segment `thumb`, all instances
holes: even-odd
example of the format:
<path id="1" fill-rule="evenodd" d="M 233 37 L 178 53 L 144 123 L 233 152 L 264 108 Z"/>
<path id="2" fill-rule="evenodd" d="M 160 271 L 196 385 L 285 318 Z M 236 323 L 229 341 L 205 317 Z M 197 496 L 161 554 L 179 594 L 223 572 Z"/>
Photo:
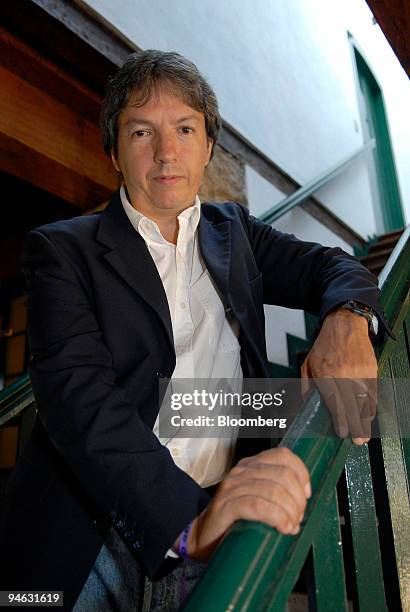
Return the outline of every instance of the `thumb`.
<path id="1" fill-rule="evenodd" d="M 301 393 L 303 401 L 305 401 L 310 391 L 314 386 L 313 382 L 311 378 L 311 374 L 309 364 L 308 362 L 309 354 L 304 361 L 301 367 Z"/>

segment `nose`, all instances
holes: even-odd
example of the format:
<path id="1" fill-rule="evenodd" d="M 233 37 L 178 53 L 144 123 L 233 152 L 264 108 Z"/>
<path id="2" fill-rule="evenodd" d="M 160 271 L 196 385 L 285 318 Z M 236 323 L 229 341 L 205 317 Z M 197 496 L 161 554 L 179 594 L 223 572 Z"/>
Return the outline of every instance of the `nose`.
<path id="1" fill-rule="evenodd" d="M 154 151 L 154 161 L 158 163 L 172 163 L 176 161 L 177 157 L 177 144 L 175 135 L 169 134 L 158 134 L 155 140 Z"/>

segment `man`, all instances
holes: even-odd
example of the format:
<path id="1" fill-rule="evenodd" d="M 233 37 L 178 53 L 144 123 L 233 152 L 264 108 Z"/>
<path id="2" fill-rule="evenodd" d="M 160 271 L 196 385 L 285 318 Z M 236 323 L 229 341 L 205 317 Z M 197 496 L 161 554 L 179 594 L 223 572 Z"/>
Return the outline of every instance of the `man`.
<path id="1" fill-rule="evenodd" d="M 227 445 L 216 440 L 208 449 L 197 440 L 161 442 L 156 436 L 160 378 L 267 377 L 263 302 L 305 309 L 320 316 L 321 330 L 302 371 L 309 377 L 376 378 L 377 368 L 366 319 L 375 314 L 384 327 L 375 277 L 344 251 L 298 240 L 256 220 L 238 203 L 200 204 L 197 195 L 205 167 L 210 161 L 220 125 L 216 96 L 193 64 L 178 54 L 151 50 L 131 55 L 109 85 L 101 117 L 104 145 L 124 183 L 101 216 L 80 217 L 37 228 L 28 235 L 22 264 L 27 279 L 32 382 L 39 412 L 32 436 L 11 479 L 1 538 L 1 572 L 4 588 L 64 590 L 64 609 L 87 610 L 172 609 L 176 609 L 231 525 L 238 519 L 260 520 L 286 534 L 297 535 L 310 492 L 309 473 L 297 456 L 284 449 L 267 449 L 232 464 L 235 438 Z M 339 433 L 346 435 L 351 424 L 351 411 L 339 419 Z M 367 431 L 354 437 L 357 444 L 368 441 Z"/>

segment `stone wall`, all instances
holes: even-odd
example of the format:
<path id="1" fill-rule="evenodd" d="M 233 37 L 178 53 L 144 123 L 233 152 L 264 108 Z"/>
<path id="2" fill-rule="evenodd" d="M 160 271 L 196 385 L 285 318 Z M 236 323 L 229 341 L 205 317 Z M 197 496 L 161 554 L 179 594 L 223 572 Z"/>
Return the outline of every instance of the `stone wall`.
<path id="1" fill-rule="evenodd" d="M 248 206 L 246 191 L 245 172 L 245 166 L 242 162 L 218 145 L 215 146 L 213 157 L 205 172 L 204 179 L 198 195 L 201 201 L 214 201 L 233 200 Z"/>

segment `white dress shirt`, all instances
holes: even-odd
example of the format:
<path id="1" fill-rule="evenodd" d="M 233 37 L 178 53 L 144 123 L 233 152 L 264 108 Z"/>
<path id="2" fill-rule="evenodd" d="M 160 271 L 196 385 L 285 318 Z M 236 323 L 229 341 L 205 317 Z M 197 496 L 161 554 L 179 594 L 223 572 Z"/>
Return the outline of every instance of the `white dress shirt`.
<path id="1" fill-rule="evenodd" d="M 124 209 L 132 225 L 144 239 L 163 283 L 170 311 L 176 356 L 176 365 L 170 384 L 178 387 L 180 379 L 212 379 L 215 383 L 222 378 L 232 381 L 231 390 L 235 392 L 240 391 L 243 374 L 240 361 L 239 326 L 236 320 L 227 321 L 223 304 L 202 258 L 198 244 L 197 229 L 201 214 L 200 201 L 197 195 L 194 204 L 178 215 L 179 229 L 176 246 L 164 239 L 156 223 L 139 212 L 129 202 L 123 186 L 119 192 Z M 168 447 L 176 464 L 202 486 L 207 487 L 220 482 L 230 468 L 238 431 L 232 430 L 228 437 L 194 438 L 176 438 L 166 439 L 159 437 L 158 417 L 153 430 L 162 443 Z"/>

